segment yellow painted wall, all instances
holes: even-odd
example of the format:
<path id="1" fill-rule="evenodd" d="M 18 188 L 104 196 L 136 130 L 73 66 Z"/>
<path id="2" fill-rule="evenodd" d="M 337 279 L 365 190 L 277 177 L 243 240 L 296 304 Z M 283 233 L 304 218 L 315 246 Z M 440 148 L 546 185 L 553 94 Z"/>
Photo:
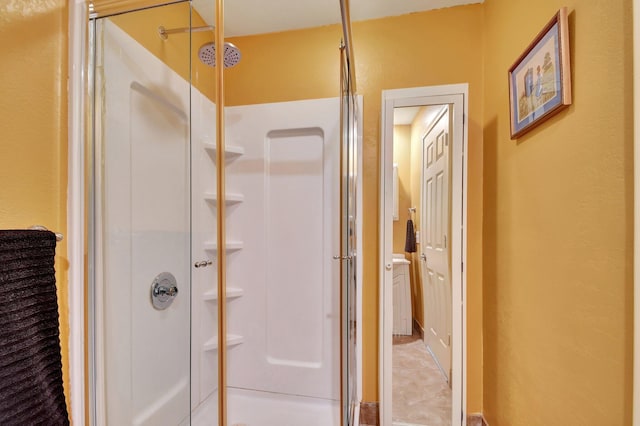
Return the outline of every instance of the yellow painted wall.
<path id="1" fill-rule="evenodd" d="M 232 106 L 320 98 L 339 97 L 339 47 L 341 36 L 341 27 L 333 25 L 303 30 L 275 33 L 253 36 L 229 38 L 242 52 L 242 59 L 238 65 L 225 71 L 226 95 L 225 106 Z"/>
<path id="2" fill-rule="evenodd" d="M 480 4 L 376 20 L 353 23 L 353 34 L 359 94 L 363 95 L 364 103 L 363 117 L 364 205 L 363 347 L 363 400 L 378 401 L 378 235 L 380 119 L 381 91 L 388 89 L 469 82 L 470 90 L 469 158 L 468 259 L 468 408 L 470 412 L 482 411 L 482 183 L 482 101 L 483 91 L 482 64 L 483 10 Z M 341 34 L 339 25 L 305 30 L 228 39 L 242 49 L 243 57 L 239 65 L 226 71 L 226 105 L 240 105 L 339 96 L 339 63 L 338 46 Z"/>
<path id="3" fill-rule="evenodd" d="M 412 206 L 410 186 L 411 162 L 411 125 L 399 125 L 394 127 L 393 152 L 393 162 L 398 165 L 398 178 L 399 220 L 393 222 L 393 253 L 403 254 L 405 248 L 406 226 L 408 215 L 408 208 Z"/>
<path id="4" fill-rule="evenodd" d="M 414 261 L 420 257 L 405 251 L 407 221 L 409 217 L 408 208 L 413 207 L 418 207 L 420 198 L 419 192 L 417 198 L 412 190 L 412 177 L 414 173 L 413 162 L 416 152 L 413 145 L 413 125 L 394 125 L 393 144 L 393 162 L 398 165 L 399 195 L 399 221 L 393 221 L 393 253 L 404 254 L 406 259 L 411 261 L 409 268 L 410 273 L 412 317 L 421 327 L 423 323 L 423 309 L 421 284 L 417 275 L 419 264 Z M 415 227 L 416 214 L 411 215 Z"/>
<path id="5" fill-rule="evenodd" d="M 0 61 L 3 76 L 0 80 L 0 206 L 0 229 L 22 229 L 38 223 L 52 230 L 66 234 L 67 142 L 67 21 L 68 11 L 65 0 L 28 0 L 16 1 L 0 0 Z M 68 342 L 69 334 L 68 311 L 68 265 L 66 241 L 57 245 L 55 262 L 60 318 L 60 337 L 62 349 L 63 379 L 69 405 Z"/>
<path id="6" fill-rule="evenodd" d="M 151 53 L 161 60 L 187 81 L 191 81 L 196 88 L 206 96 L 213 101 L 215 96 L 215 83 L 214 68 L 204 64 L 198 59 L 198 49 L 204 44 L 213 41 L 214 31 L 193 32 L 190 37 L 188 33 L 171 34 L 167 40 L 162 40 L 158 35 L 158 27 L 161 25 L 168 29 L 189 27 L 190 21 L 190 7 L 188 3 L 178 3 L 162 7 L 153 8 L 115 16 L 108 18 L 141 44 Z M 191 18 L 191 25 L 195 27 L 207 25 L 201 17 L 194 11 Z M 191 54 L 191 65 L 188 59 Z"/>
<path id="7" fill-rule="evenodd" d="M 633 218 L 632 37 L 631 0 L 541 0 L 534 4 L 526 0 L 485 0 L 485 92 L 484 113 L 484 339 L 484 413 L 491 426 L 546 425 L 630 425 L 632 405 Z M 574 97 L 572 106 L 516 141 L 510 141 L 507 70 L 554 13 L 565 4 L 570 10 L 571 63 Z"/>

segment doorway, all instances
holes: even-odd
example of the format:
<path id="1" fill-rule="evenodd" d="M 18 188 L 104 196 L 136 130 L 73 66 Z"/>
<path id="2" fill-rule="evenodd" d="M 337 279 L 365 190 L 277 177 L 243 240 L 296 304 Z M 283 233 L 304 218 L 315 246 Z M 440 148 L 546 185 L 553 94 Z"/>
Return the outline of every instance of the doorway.
<path id="1" fill-rule="evenodd" d="M 409 237 L 402 251 L 415 252 L 409 256 L 415 279 L 425 283 L 423 292 L 422 286 L 415 286 L 412 292 L 414 309 L 412 321 L 421 325 L 424 335 L 413 339 L 424 353 L 424 358 L 433 363 L 442 380 L 450 390 L 450 416 L 444 415 L 447 425 L 465 425 L 466 394 L 465 389 L 465 305 L 466 281 L 463 273 L 466 253 L 466 162 L 467 126 L 468 84 L 460 84 L 382 91 L 382 108 L 381 205 L 380 226 L 382 237 L 380 256 L 383 261 L 380 266 L 380 381 L 381 425 L 386 426 L 417 423 L 401 421 L 393 414 L 394 304 L 394 281 L 396 274 L 394 266 L 394 230 L 393 151 L 394 111 L 400 108 L 413 107 L 422 112 L 424 125 L 418 137 L 414 133 L 411 156 L 419 171 L 413 170 L 414 196 L 408 209 L 400 209 L 396 217 L 420 222 L 414 233 L 415 249 L 411 251 Z M 440 191 L 446 191 L 439 205 L 448 207 L 449 213 L 440 210 L 439 216 L 429 216 L 429 209 L 420 205 L 422 199 L 435 196 L 436 192 L 429 192 L 429 176 L 425 166 L 429 163 L 430 129 L 437 127 L 438 121 L 448 135 L 437 133 L 432 141 L 433 159 L 442 157 L 448 151 L 450 158 L 446 160 L 448 179 L 439 174 L 442 184 L 448 182 L 449 188 L 440 187 Z M 435 280 L 438 270 L 447 272 L 439 288 Z M 429 283 L 428 276 L 433 276 L 432 287 Z M 406 237 L 411 234 L 408 223 Z M 428 119 L 425 111 L 432 111 Z M 441 265 L 434 268 L 434 262 Z"/>

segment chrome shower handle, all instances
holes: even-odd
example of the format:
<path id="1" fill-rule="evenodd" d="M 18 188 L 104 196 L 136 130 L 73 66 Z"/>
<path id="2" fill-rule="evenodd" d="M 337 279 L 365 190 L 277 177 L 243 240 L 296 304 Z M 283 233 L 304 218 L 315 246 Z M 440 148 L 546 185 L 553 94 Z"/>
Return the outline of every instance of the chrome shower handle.
<path id="1" fill-rule="evenodd" d="M 205 267 L 208 266 L 212 265 L 212 261 L 210 260 L 206 260 L 202 261 L 199 261 L 194 263 L 194 267 L 197 268 Z"/>
<path id="2" fill-rule="evenodd" d="M 173 274 L 167 272 L 163 272 L 154 278 L 151 287 L 151 302 L 154 308 L 158 310 L 162 310 L 166 309 L 171 305 L 178 294 L 177 282 Z"/>
<path id="3" fill-rule="evenodd" d="M 173 285 L 169 287 L 163 286 L 162 285 L 155 287 L 153 290 L 153 296 L 157 297 L 161 299 L 166 299 L 175 297 L 178 293 L 178 289 L 177 286 Z"/>

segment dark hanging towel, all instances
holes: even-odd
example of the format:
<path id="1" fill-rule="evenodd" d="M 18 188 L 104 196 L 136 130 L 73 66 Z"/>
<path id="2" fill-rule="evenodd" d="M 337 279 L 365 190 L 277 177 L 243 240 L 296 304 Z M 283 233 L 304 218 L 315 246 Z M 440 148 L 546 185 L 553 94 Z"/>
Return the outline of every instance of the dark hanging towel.
<path id="1" fill-rule="evenodd" d="M 63 390 L 59 333 L 59 320 L 54 265 L 56 241 L 55 234 L 49 231 L 27 230 L 9 230 L 0 232 L 0 425 L 70 425 Z"/>
<path id="2" fill-rule="evenodd" d="M 406 230 L 405 251 L 409 253 L 413 253 L 417 251 L 416 242 L 416 238 L 413 221 L 410 218 L 407 222 Z"/>

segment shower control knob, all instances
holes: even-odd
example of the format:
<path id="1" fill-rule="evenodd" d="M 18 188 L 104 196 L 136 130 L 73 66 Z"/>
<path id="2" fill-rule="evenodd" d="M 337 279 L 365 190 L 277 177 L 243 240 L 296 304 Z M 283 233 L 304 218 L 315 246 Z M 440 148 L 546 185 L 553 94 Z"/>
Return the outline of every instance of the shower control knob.
<path id="1" fill-rule="evenodd" d="M 172 297 L 176 296 L 178 293 L 178 289 L 176 286 L 166 287 L 162 286 L 158 286 L 154 288 L 153 292 L 153 296 L 158 298 L 163 301 L 165 301 Z"/>
<path id="2" fill-rule="evenodd" d="M 199 268 L 208 266 L 212 265 L 212 261 L 210 260 L 207 260 L 203 261 L 195 262 L 194 265 L 195 268 Z"/>
<path id="3" fill-rule="evenodd" d="M 162 310 L 166 309 L 171 305 L 178 294 L 177 282 L 175 278 L 171 273 L 163 272 L 154 278 L 151 287 L 151 302 L 154 308 L 158 310 Z"/>

